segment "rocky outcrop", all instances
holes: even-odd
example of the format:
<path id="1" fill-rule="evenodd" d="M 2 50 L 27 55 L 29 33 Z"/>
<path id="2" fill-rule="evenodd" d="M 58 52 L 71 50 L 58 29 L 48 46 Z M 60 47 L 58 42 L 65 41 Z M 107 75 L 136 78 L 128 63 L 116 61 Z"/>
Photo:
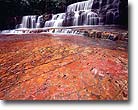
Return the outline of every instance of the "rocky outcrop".
<path id="1" fill-rule="evenodd" d="M 19 29 L 15 30 L 14 34 L 15 32 L 15 34 L 18 33 L 28 33 L 26 34 L 33 33 L 44 33 L 57 34 L 61 33 L 59 34 L 63 33 L 61 34 L 69 34 L 82 36 L 89 37 L 93 39 L 107 40 L 116 41 L 123 41 L 128 42 L 128 31 L 124 29 L 117 27 L 120 31 L 117 30 L 116 27 L 110 26 L 113 30 L 110 29 L 110 32 L 109 29 L 109 28 L 105 27 L 107 26 L 102 26 L 102 28 L 103 28 L 105 29 L 100 29 L 101 27 L 94 27 L 96 28 L 92 27 L 94 28 L 85 27 L 81 28 L 82 27 L 78 28 L 63 28 L 65 27 L 61 28 L 45 28 L 33 29 L 29 30 L 31 29 L 21 30 L 23 29 L 17 30 Z"/>
<path id="2" fill-rule="evenodd" d="M 120 40 L 123 41 L 127 41 L 128 43 L 128 32 L 121 33 L 119 32 L 112 32 L 102 31 L 104 32 L 96 30 L 92 30 L 90 31 L 84 31 L 84 35 L 92 38 L 105 39 L 111 40 L 114 41 Z"/>
<path id="3" fill-rule="evenodd" d="M 99 16 L 101 17 L 103 24 L 114 24 L 125 25 L 129 24 L 127 23 L 128 21 L 127 22 L 128 14 L 128 4 L 127 0 L 94 0 L 93 4 L 92 9 L 100 11 L 99 12 Z"/>
<path id="4" fill-rule="evenodd" d="M 126 0 L 87 0 L 89 1 L 80 2 L 69 5 L 67 8 L 66 19 L 65 17 L 64 24 L 65 26 L 83 25 L 111 25 L 109 24 L 123 25 L 127 26 L 128 22 L 128 4 Z M 74 22 L 76 23 L 73 23 Z"/>

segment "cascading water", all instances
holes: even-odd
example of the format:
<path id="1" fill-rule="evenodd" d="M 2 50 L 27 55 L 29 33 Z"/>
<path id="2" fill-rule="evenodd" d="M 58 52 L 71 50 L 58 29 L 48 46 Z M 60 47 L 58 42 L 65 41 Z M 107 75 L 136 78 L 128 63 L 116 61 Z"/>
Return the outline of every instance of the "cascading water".
<path id="1" fill-rule="evenodd" d="M 45 27 L 58 27 L 62 26 L 62 24 L 65 18 L 65 13 L 61 13 L 59 14 L 53 15 L 51 20 L 45 22 Z"/>
<path id="2" fill-rule="evenodd" d="M 36 20 L 36 16 L 35 15 L 33 16 L 24 16 L 22 19 L 22 23 L 21 23 L 19 28 L 35 28 L 36 24 L 35 26 Z"/>
<path id="3" fill-rule="evenodd" d="M 65 13 L 59 13 L 54 15 L 53 13 L 52 18 L 45 19 L 45 18 L 43 15 L 39 16 L 35 15 L 23 16 L 21 24 L 18 25 L 20 26 L 16 26 L 17 28 L 15 29 L 30 28 L 28 29 L 40 28 L 55 27 L 55 28 L 59 27 L 68 26 L 80 26 L 95 25 L 112 24 L 116 23 L 119 17 L 119 8 L 120 0 L 89 0 L 85 1 L 79 2 L 69 5 L 67 8 Z"/>
<path id="4" fill-rule="evenodd" d="M 98 14 L 94 12 L 90 11 L 92 10 L 93 2 L 95 0 L 87 0 L 89 1 L 85 1 L 72 4 L 67 7 L 67 12 L 72 13 L 70 12 L 74 13 L 73 25 L 75 26 L 82 25 L 98 25 L 100 20 L 100 17 L 98 17 Z"/>
<path id="5" fill-rule="evenodd" d="M 86 25 L 98 25 L 99 23 L 99 19 L 98 14 L 95 14 L 97 13 L 91 11 L 92 6 L 93 2 L 93 0 L 89 0 L 89 1 L 78 2 L 70 5 L 67 8 L 67 13 L 74 13 L 73 20 L 73 24 L 72 22 L 71 26 Z M 39 16 L 38 18 L 35 16 L 24 16 L 22 20 L 22 23 L 20 24 L 20 28 L 40 28 L 40 18 L 43 16 Z M 63 23 L 68 16 L 66 16 L 66 13 L 61 13 L 53 15 L 51 20 L 46 21 L 44 27 L 59 27 L 63 26 Z M 71 21 L 66 21 L 69 22 Z"/>
<path id="6" fill-rule="evenodd" d="M 93 2 L 95 0 L 89 0 L 87 1 L 79 2 L 72 4 L 67 7 L 67 12 L 72 12 L 86 10 L 90 10 L 92 8 Z"/>
<path id="7" fill-rule="evenodd" d="M 94 12 L 93 12 L 90 10 L 86 10 L 80 13 L 80 11 L 76 11 L 75 13 L 75 17 L 73 21 L 73 26 L 84 25 L 98 25 L 100 20 L 100 17 L 98 17 L 98 14 Z M 78 14 L 79 13 L 81 14 Z"/>
<path id="8" fill-rule="evenodd" d="M 41 23 L 42 15 L 40 16 L 32 15 L 28 15 L 30 16 L 23 16 L 21 24 L 20 23 L 19 28 L 40 28 L 41 26 L 40 21 Z"/>
<path id="9" fill-rule="evenodd" d="M 40 28 L 41 26 L 41 19 L 44 17 L 42 15 L 38 17 L 36 24 L 36 28 Z"/>

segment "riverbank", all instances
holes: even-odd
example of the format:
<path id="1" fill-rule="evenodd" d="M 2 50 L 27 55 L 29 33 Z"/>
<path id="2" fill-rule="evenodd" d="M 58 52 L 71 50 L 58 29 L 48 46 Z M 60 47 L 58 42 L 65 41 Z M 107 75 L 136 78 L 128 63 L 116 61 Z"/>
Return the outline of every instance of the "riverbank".
<path id="1" fill-rule="evenodd" d="M 21 35 L 0 35 L 0 74 L 1 72 L 0 81 L 0 99 L 3 100 L 127 100 L 128 98 L 128 51 L 127 47 L 128 45 L 126 41 L 114 41 L 108 40 L 92 39 L 91 37 L 79 36 L 75 35 L 41 34 L 25 34 Z"/>

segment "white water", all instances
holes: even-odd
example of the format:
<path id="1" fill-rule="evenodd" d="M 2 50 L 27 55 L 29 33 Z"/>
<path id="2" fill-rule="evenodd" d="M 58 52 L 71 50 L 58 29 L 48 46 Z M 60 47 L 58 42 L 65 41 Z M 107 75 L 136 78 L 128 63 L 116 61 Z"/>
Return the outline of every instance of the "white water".
<path id="1" fill-rule="evenodd" d="M 40 16 L 33 15 L 29 15 L 27 16 L 23 16 L 21 24 L 20 23 L 19 28 L 40 28 L 41 27 L 40 23 L 43 16 L 42 15 Z"/>
<path id="2" fill-rule="evenodd" d="M 67 8 L 67 12 L 73 12 L 78 11 L 91 10 L 92 9 L 93 1 L 95 0 L 87 0 L 89 1 L 84 1 L 75 3 L 68 6 Z"/>
<path id="3" fill-rule="evenodd" d="M 61 27 L 63 26 L 63 22 L 66 20 L 64 19 L 68 20 L 64 23 L 66 24 L 66 22 L 69 22 L 71 25 L 70 26 L 87 25 L 98 25 L 100 20 L 100 18 L 97 13 L 91 11 L 93 3 L 94 0 L 87 0 L 89 1 L 84 1 L 75 3 L 68 6 L 67 8 L 67 12 L 65 13 L 59 13 L 52 16 L 52 19 L 45 22 L 44 27 Z M 40 16 L 33 15 L 29 15 L 27 16 L 23 16 L 21 24 L 20 23 L 19 28 L 40 28 L 41 26 L 41 20 L 43 16 L 42 15 Z M 67 18 L 71 17 L 72 16 L 66 14 L 68 13 L 73 13 L 73 18 L 72 25 L 71 22 L 71 20 Z"/>
<path id="4" fill-rule="evenodd" d="M 74 17 L 73 26 L 82 25 L 98 25 L 100 20 L 100 17 L 98 17 L 98 14 L 94 12 L 91 11 L 93 5 L 93 1 L 95 0 L 87 0 L 89 1 L 84 1 L 75 3 L 68 6 L 67 8 L 67 12 L 73 12 L 75 13 Z"/>
<path id="5" fill-rule="evenodd" d="M 36 28 L 40 28 L 41 26 L 41 24 L 40 23 L 43 16 L 42 15 L 38 17 L 36 24 Z"/>
<path id="6" fill-rule="evenodd" d="M 69 22 L 71 25 L 71 26 L 86 25 L 98 25 L 100 22 L 100 17 L 98 17 L 98 14 L 94 12 L 91 11 L 93 3 L 94 0 L 89 0 L 87 1 L 79 2 L 72 4 L 67 7 L 67 13 L 65 13 L 62 13 L 53 15 L 52 19 L 48 21 L 45 22 L 45 27 L 62 27 L 63 25 L 64 20 L 65 22 L 65 18 L 67 20 L 65 23 L 66 25 L 66 22 Z M 73 21 L 72 25 L 71 22 L 71 20 L 67 18 L 71 18 L 69 17 L 73 17 L 73 19 L 72 23 Z M 66 14 L 69 13 L 73 13 L 73 16 L 72 15 L 68 15 Z"/>
<path id="7" fill-rule="evenodd" d="M 36 26 L 36 16 L 35 15 L 33 16 L 24 16 L 22 19 L 22 21 L 19 28 L 35 28 Z"/>
<path id="8" fill-rule="evenodd" d="M 61 27 L 63 22 L 65 18 L 65 13 L 61 13 L 53 15 L 51 20 L 45 22 L 45 27 Z"/>
<path id="9" fill-rule="evenodd" d="M 95 0 L 87 0 L 89 1 L 84 1 L 75 3 L 68 6 L 67 8 L 67 12 L 63 13 L 59 13 L 54 15 L 52 15 L 52 19 L 45 22 L 44 27 L 41 26 L 41 21 L 43 18 L 42 14 L 41 16 L 32 15 L 24 16 L 23 15 L 22 21 L 18 28 L 16 29 L 25 29 L 27 28 L 32 29 L 39 28 L 56 27 L 63 27 L 65 23 L 65 26 L 86 26 L 90 25 L 91 26 L 96 25 L 100 25 L 102 24 L 101 19 L 99 16 L 98 12 L 94 12 L 92 11 L 93 1 Z M 118 13 L 119 13 L 117 9 L 116 13 L 111 11 L 108 11 L 105 16 L 106 16 L 106 20 L 108 20 L 108 15 L 112 14 L 113 16 L 113 21 Z M 10 30 L 12 31 L 7 30 L 9 31 L 3 31 L 3 33 L 19 33 L 23 31 L 18 31 Z M 102 2 L 102 0 L 100 0 L 99 4 L 99 8 L 101 8 Z M 108 5 L 110 0 L 107 0 L 107 1 L 106 5 L 107 3 Z M 114 0 L 114 2 L 117 2 L 119 0 Z M 68 34 L 71 31 L 67 31 Z M 116 6 L 119 7 L 119 6 L 120 5 Z M 69 25 L 67 24 L 68 22 L 69 24 Z M 60 31 L 58 31 L 58 32 L 62 32 Z M 107 4 L 106 6 L 108 6 Z M 56 32 L 55 30 L 54 32 Z M 66 32 L 65 30 L 64 32 Z M 71 18 L 73 19 L 70 19 Z M 63 29 L 62 31 L 63 32 Z"/>

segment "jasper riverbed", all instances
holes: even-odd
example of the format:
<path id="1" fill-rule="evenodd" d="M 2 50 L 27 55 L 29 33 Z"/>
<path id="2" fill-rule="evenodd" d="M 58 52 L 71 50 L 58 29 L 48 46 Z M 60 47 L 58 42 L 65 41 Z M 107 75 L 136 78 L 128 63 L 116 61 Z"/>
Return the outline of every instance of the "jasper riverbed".
<path id="1" fill-rule="evenodd" d="M 23 34 L 19 35 L 0 35 L 0 99 L 3 100 L 128 100 L 128 51 L 127 46 L 128 44 L 121 41 L 115 41 L 94 39 L 83 36 L 76 35 L 44 34 Z"/>

